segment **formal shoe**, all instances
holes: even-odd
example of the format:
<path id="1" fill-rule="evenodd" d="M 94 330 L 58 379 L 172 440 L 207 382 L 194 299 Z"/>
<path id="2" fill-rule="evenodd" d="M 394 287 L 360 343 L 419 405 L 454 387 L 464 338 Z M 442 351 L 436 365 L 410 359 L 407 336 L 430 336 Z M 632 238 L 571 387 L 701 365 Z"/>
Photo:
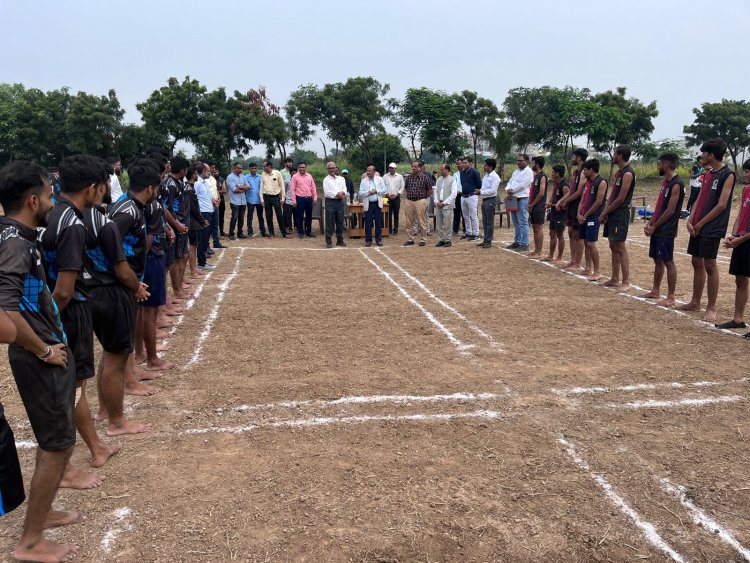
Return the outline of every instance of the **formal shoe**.
<path id="1" fill-rule="evenodd" d="M 304 239 L 304 235 L 300 234 L 298 236 L 299 240 L 303 240 Z"/>
<path id="2" fill-rule="evenodd" d="M 404 242 L 402 246 L 409 246 L 414 245 L 414 241 L 412 240 L 408 240 Z"/>
<path id="3" fill-rule="evenodd" d="M 306 237 L 309 238 L 316 238 L 317 236 L 317 235 L 313 233 L 306 234 Z"/>
<path id="4" fill-rule="evenodd" d="M 290 238 L 290 235 L 286 234 L 280 235 L 283 236 L 281 237 L 286 239 Z M 275 235 L 271 235 L 274 237 L 275 239 Z"/>
<path id="5" fill-rule="evenodd" d="M 458 232 L 454 232 L 452 233 L 454 237 L 457 236 L 458 236 Z"/>
<path id="6" fill-rule="evenodd" d="M 239 234 L 238 237 L 238 239 L 245 239 L 249 238 L 249 237 L 243 234 Z"/>
<path id="7" fill-rule="evenodd" d="M 220 234 L 220 236 L 225 237 L 227 237 L 227 234 L 223 231 L 221 231 Z"/>
<path id="8" fill-rule="evenodd" d="M 492 246 L 491 242 L 486 242 L 481 244 L 481 247 L 487 249 L 491 248 Z"/>
<path id="9" fill-rule="evenodd" d="M 464 240 L 470 238 L 470 236 L 466 234 L 464 234 L 461 238 L 460 236 L 460 240 Z"/>
<path id="10" fill-rule="evenodd" d="M 199 265 L 198 268 L 199 270 L 210 271 L 215 269 L 215 265 L 205 264 L 203 265 Z"/>
<path id="11" fill-rule="evenodd" d="M 229 237 L 228 237 L 230 241 L 234 241 L 235 240 L 235 236 L 233 235 L 229 235 Z"/>
<path id="12" fill-rule="evenodd" d="M 265 238 L 268 238 L 269 237 L 268 233 L 262 233 L 261 236 Z"/>
<path id="13" fill-rule="evenodd" d="M 449 242 L 445 242 L 444 247 L 450 247 L 452 246 L 452 242 L 448 241 Z"/>
<path id="14" fill-rule="evenodd" d="M 366 242 L 365 245 L 365 247 L 370 247 L 372 246 L 372 242 Z"/>
<path id="15" fill-rule="evenodd" d="M 514 250 L 518 252 L 526 252 L 529 250 L 529 246 L 527 245 L 518 245 Z"/>
<path id="16" fill-rule="evenodd" d="M 420 246 L 425 246 L 426 244 L 426 242 L 425 241 L 421 241 L 417 244 Z"/>
<path id="17" fill-rule="evenodd" d="M 393 230 L 391 234 L 394 236 L 398 235 L 398 230 Z"/>
<path id="18" fill-rule="evenodd" d="M 218 244 L 214 244 L 213 247 L 215 249 L 222 249 L 227 248 L 226 246 L 220 243 Z"/>
<path id="19" fill-rule="evenodd" d="M 213 250 L 209 248 L 206 251 L 207 256 L 211 256 L 215 254 L 214 250 Z"/>
<path id="20" fill-rule="evenodd" d="M 476 245 L 476 246 L 480 247 L 484 245 L 485 243 L 483 242 L 481 242 Z"/>
<path id="21" fill-rule="evenodd" d="M 332 243 L 329 241 L 326 242 L 326 247 L 327 249 L 331 249 L 332 247 Z"/>
<path id="22" fill-rule="evenodd" d="M 381 246 L 382 248 L 383 244 L 382 241 L 376 241 L 376 245 L 379 246 Z"/>
<path id="23" fill-rule="evenodd" d="M 721 329 L 735 329 L 740 328 L 738 329 L 746 328 L 746 323 L 742 321 L 738 322 L 734 321 L 735 320 L 731 320 L 723 323 L 716 323 L 714 327 Z"/>
<path id="24" fill-rule="evenodd" d="M 445 241 L 442 241 L 442 240 L 435 244 L 436 247 L 441 247 L 446 245 Z"/>
<path id="25" fill-rule="evenodd" d="M 345 247 L 347 246 L 344 240 L 342 238 L 341 240 L 337 240 L 336 245 L 336 246 Z"/>
<path id="26" fill-rule="evenodd" d="M 514 242 L 513 243 L 507 246 L 506 248 L 509 249 L 515 249 L 519 247 L 520 246 L 518 243 Z"/>
<path id="27" fill-rule="evenodd" d="M 469 241 L 476 241 L 480 240 L 480 237 L 478 236 L 474 236 L 469 238 Z"/>

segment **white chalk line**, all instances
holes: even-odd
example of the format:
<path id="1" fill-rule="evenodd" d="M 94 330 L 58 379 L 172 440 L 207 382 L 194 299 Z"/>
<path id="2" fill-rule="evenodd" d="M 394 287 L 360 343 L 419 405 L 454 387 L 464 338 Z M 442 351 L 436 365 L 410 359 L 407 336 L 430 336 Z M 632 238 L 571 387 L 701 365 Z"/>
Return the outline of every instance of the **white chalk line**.
<path id="1" fill-rule="evenodd" d="M 500 348 L 500 345 L 495 341 L 493 337 L 483 330 L 467 317 L 433 293 L 428 287 L 415 276 L 410 273 L 398 263 L 379 249 L 375 249 L 379 254 L 383 256 L 406 277 L 414 283 L 425 293 L 442 307 L 459 319 L 466 323 L 468 327 L 480 336 L 485 339 L 495 348 Z"/>
<path id="2" fill-rule="evenodd" d="M 725 396 L 698 398 L 683 399 L 670 401 L 664 400 L 654 400 L 638 401 L 623 403 L 608 403 L 605 408 L 618 409 L 643 409 L 666 408 L 704 406 L 713 404 L 732 403 L 744 400 L 744 397 L 734 395 L 732 396 Z"/>
<path id="3" fill-rule="evenodd" d="M 114 511 L 113 514 L 115 520 L 114 527 L 107 530 L 100 543 L 100 548 L 107 553 L 110 553 L 119 535 L 125 531 L 129 531 L 133 527 L 127 522 L 132 513 L 131 509 L 127 507 L 123 507 Z"/>
<path id="4" fill-rule="evenodd" d="M 253 247 L 238 246 L 234 247 L 227 247 L 232 250 L 265 251 L 299 252 L 317 251 L 326 252 L 335 252 L 359 250 L 355 247 L 334 247 L 330 249 L 326 248 L 312 247 L 297 247 L 293 248 L 275 247 Z"/>
<path id="5" fill-rule="evenodd" d="M 617 295 L 644 303 L 675 315 L 680 316 L 689 320 L 695 324 L 704 328 L 708 328 L 715 332 L 726 335 L 743 338 L 742 334 L 728 330 L 715 328 L 714 323 L 695 318 L 687 312 L 681 311 L 673 308 L 662 306 L 651 300 L 624 292 L 620 292 L 615 289 L 605 287 L 590 280 L 585 276 L 569 271 L 561 269 L 550 263 L 538 260 L 531 259 L 524 255 L 501 246 L 496 246 L 501 250 L 508 252 L 555 270 L 582 280 L 604 289 L 609 289 Z M 645 289 L 631 283 L 632 287 L 641 291 L 645 291 Z"/>
<path id="6" fill-rule="evenodd" d="M 235 412 L 245 412 L 259 410 L 271 410 L 281 408 L 295 408 L 312 405 L 325 408 L 334 406 L 385 403 L 397 403 L 440 402 L 461 402 L 487 400 L 500 398 L 497 394 L 485 392 L 479 393 L 460 392 L 451 394 L 442 394 L 426 396 L 400 395 L 350 396 L 332 400 L 318 400 L 288 401 L 255 405 L 241 405 L 231 410 Z"/>
<path id="7" fill-rule="evenodd" d="M 210 335 L 214 323 L 218 317 L 219 309 L 224 298 L 227 290 L 234 278 L 238 275 L 240 262 L 244 251 L 237 256 L 233 270 L 226 278 L 223 283 L 218 286 L 219 292 L 215 299 L 214 305 L 209 315 L 206 320 L 203 331 L 200 335 L 194 352 L 186 367 L 193 365 L 202 358 L 203 346 Z"/>
<path id="8" fill-rule="evenodd" d="M 696 525 L 701 528 L 708 531 L 717 536 L 724 542 L 729 545 L 743 557 L 746 561 L 750 561 L 750 551 L 739 542 L 730 531 L 724 528 L 701 509 L 689 498 L 685 487 L 671 483 L 668 479 L 662 478 L 660 481 L 662 488 L 665 492 L 679 501 L 683 507 L 687 509 Z"/>
<path id="9" fill-rule="evenodd" d="M 415 422 L 448 421 L 456 419 L 478 419 L 495 420 L 501 418 L 501 414 L 497 411 L 485 410 L 478 410 L 473 412 L 459 413 L 421 414 L 407 415 L 372 415 L 341 417 L 320 417 L 286 420 L 241 426 L 227 427 L 215 427 L 192 429 L 186 430 L 180 434 L 230 433 L 235 434 L 250 432 L 266 428 L 304 428 L 324 426 L 338 424 L 358 424 L 370 422 Z"/>
<path id="10" fill-rule="evenodd" d="M 666 542 L 659 533 L 654 525 L 642 518 L 620 495 L 615 492 L 614 488 L 603 475 L 593 472 L 587 462 L 579 456 L 572 444 L 563 438 L 557 440 L 563 447 L 568 456 L 578 468 L 587 473 L 604 492 L 607 499 L 630 519 L 643 533 L 647 541 L 677 562 L 681 563 L 686 560 Z"/>
<path id="11" fill-rule="evenodd" d="M 37 447 L 37 443 L 33 441 L 23 440 L 18 440 L 20 441 L 15 441 L 16 450 L 17 449 L 21 450 L 26 449 L 32 449 Z"/>
<path id="12" fill-rule="evenodd" d="M 743 378 L 739 379 L 722 381 L 701 381 L 685 383 L 677 382 L 643 383 L 630 384 L 621 386 L 609 387 L 602 386 L 582 387 L 577 387 L 566 389 L 550 389 L 553 393 L 564 396 L 571 395 L 594 394 L 620 392 L 634 392 L 646 390 L 653 390 L 667 388 L 675 389 L 700 388 L 728 385 L 747 382 L 750 378 Z"/>
<path id="13" fill-rule="evenodd" d="M 429 311 L 418 301 L 413 297 L 397 282 L 393 278 L 389 273 L 384 270 L 376 263 L 361 249 L 358 250 L 364 258 L 393 285 L 397 288 L 402 295 L 413 305 L 418 308 L 423 315 L 450 341 L 459 352 L 465 352 L 469 349 L 476 347 L 470 344 L 466 344 L 461 341 L 444 325 Z"/>

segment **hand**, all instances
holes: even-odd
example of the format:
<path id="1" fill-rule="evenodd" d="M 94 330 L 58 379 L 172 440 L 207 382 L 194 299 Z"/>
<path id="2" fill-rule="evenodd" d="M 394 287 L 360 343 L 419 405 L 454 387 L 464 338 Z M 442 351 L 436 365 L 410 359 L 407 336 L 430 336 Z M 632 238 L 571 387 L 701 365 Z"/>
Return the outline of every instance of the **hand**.
<path id="1" fill-rule="evenodd" d="M 209 222 L 205 220 L 204 219 L 203 226 L 205 228 L 207 228 L 209 226 Z"/>
<path id="2" fill-rule="evenodd" d="M 67 358 L 67 354 L 64 343 L 59 343 L 51 346 L 52 354 L 47 359 L 42 361 L 48 364 L 55 365 L 65 368 L 68 364 Z"/>
<path id="3" fill-rule="evenodd" d="M 148 287 L 146 284 L 141 282 L 138 289 L 133 293 L 135 301 L 140 302 L 145 301 L 151 294 L 147 291 Z"/>
<path id="4" fill-rule="evenodd" d="M 376 194 L 377 192 L 377 190 L 373 189 L 371 190 L 370 190 L 369 194 L 372 195 Z"/>
<path id="5" fill-rule="evenodd" d="M 741 238 L 730 235 L 724 242 L 724 246 L 727 248 L 734 248 L 738 247 L 741 243 L 739 242 Z"/>
<path id="6" fill-rule="evenodd" d="M 644 232 L 645 236 L 650 237 L 653 233 L 653 228 L 650 226 L 652 225 L 646 225 L 644 228 Z"/>
<path id="7" fill-rule="evenodd" d="M 182 234 L 186 234 L 188 231 L 188 227 L 185 225 L 179 222 L 177 222 L 177 229 L 178 233 Z"/>
<path id="8" fill-rule="evenodd" d="M 602 212 L 599 217 L 599 220 L 602 224 L 606 223 L 607 219 L 608 216 Z"/>
<path id="9" fill-rule="evenodd" d="M 293 208 L 296 208 L 296 202 L 293 202 L 292 205 Z"/>
<path id="10" fill-rule="evenodd" d="M 580 224 L 584 224 L 586 219 L 581 215 L 579 214 L 577 218 L 579 223 Z"/>

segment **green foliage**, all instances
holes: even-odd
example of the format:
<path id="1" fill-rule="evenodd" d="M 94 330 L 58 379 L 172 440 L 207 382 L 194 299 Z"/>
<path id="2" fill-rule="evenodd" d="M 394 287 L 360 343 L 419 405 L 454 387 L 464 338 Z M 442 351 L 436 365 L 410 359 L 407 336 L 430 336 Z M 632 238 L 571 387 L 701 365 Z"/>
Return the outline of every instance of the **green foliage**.
<path id="1" fill-rule="evenodd" d="M 461 110 L 461 121 L 468 127 L 474 161 L 476 162 L 479 143 L 483 141 L 487 142 L 492 150 L 499 148 L 503 151 L 503 143 L 498 144 L 498 133 L 502 128 L 502 122 L 504 115 L 491 100 L 480 97 L 476 92 L 466 90 L 454 96 Z"/>
<path id="2" fill-rule="evenodd" d="M 652 120 L 659 115 L 655 100 L 646 106 L 639 99 L 626 97 L 626 88 L 620 87 L 613 91 L 608 91 L 597 94 L 592 97 L 585 126 L 585 130 L 590 142 L 595 150 L 608 153 L 611 158 L 616 145 L 627 144 L 631 146 L 637 151 L 642 142 L 647 141 L 654 128 Z"/>
<path id="3" fill-rule="evenodd" d="M 370 152 L 366 152 L 361 145 L 356 145 L 350 146 L 346 149 L 345 154 L 351 171 L 354 176 L 359 173 L 362 173 L 369 164 L 374 164 L 381 173 L 385 173 L 385 168 L 389 162 L 403 162 L 409 159 L 409 155 L 403 146 L 399 137 L 386 133 L 380 133 L 372 137 L 369 144 Z"/>
<path id="4" fill-rule="evenodd" d="M 685 126 L 683 130 L 688 141 L 695 145 L 699 145 L 712 138 L 721 137 L 727 144 L 736 171 L 738 165 L 737 160 L 738 154 L 744 151 L 750 144 L 750 102 L 743 100 L 723 100 L 717 103 L 705 103 L 699 108 L 694 108 L 695 120 L 693 124 Z"/>

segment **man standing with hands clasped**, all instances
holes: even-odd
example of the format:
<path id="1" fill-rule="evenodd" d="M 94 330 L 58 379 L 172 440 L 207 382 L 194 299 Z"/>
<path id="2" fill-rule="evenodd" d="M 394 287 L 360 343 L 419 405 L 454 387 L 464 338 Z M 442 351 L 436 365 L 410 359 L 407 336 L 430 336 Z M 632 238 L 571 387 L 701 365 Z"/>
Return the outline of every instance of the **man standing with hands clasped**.
<path id="1" fill-rule="evenodd" d="M 530 168 L 528 168 L 528 155 L 520 154 L 517 160 L 517 170 L 514 171 L 506 186 L 506 191 L 509 198 L 515 197 L 517 201 L 517 211 L 511 211 L 511 215 L 515 230 L 514 242 L 506 248 L 521 252 L 528 251 L 529 238 L 528 205 L 528 200 L 530 189 L 534 176 Z"/>
<path id="2" fill-rule="evenodd" d="M 400 197 L 404 190 L 404 177 L 396 171 L 397 167 L 393 162 L 389 164 L 388 172 L 383 178 L 385 184 L 387 188 L 387 195 L 389 202 L 390 213 L 389 214 L 389 231 L 391 235 L 398 235 L 399 225 Z"/>
<path id="3" fill-rule="evenodd" d="M 485 174 L 483 179 L 481 189 L 477 192 L 482 198 L 482 211 L 484 238 L 483 242 L 476 245 L 486 249 L 491 248 L 494 235 L 494 219 L 497 202 L 497 195 L 500 185 L 500 178 L 496 171 L 496 159 L 489 158 L 485 160 L 484 168 Z"/>
<path id="4" fill-rule="evenodd" d="M 336 233 L 336 246 L 347 246 L 343 239 L 343 225 L 347 193 L 346 181 L 343 177 L 336 174 L 337 168 L 334 162 L 327 162 L 327 175 L 323 181 L 323 187 L 325 202 L 325 236 L 327 248 L 332 248 L 332 240 L 334 225 L 335 221 Z"/>
<path id="5" fill-rule="evenodd" d="M 412 172 L 405 181 L 405 193 L 407 197 L 406 206 L 406 216 L 408 239 L 402 246 L 409 246 L 414 245 L 415 231 L 411 228 L 417 220 L 419 224 L 420 241 L 418 246 L 425 246 L 427 229 L 426 220 L 426 214 L 428 198 L 433 194 L 433 188 L 431 178 L 424 174 L 423 162 L 416 160 L 412 162 Z"/>
<path id="6" fill-rule="evenodd" d="M 453 212 L 457 190 L 455 179 L 450 173 L 450 165 L 446 164 L 442 164 L 440 168 L 440 176 L 437 181 L 435 188 L 434 201 L 436 209 L 436 217 L 438 241 L 436 247 L 450 247 L 452 244 L 452 237 L 453 233 L 452 224 L 452 220 Z"/>
<path id="7" fill-rule="evenodd" d="M 365 213 L 365 233 L 366 247 L 370 247 L 372 243 L 372 223 L 375 222 L 375 239 L 377 246 L 382 246 L 382 232 L 383 220 L 382 215 L 383 197 L 386 193 L 387 189 L 382 177 L 376 175 L 375 166 L 371 165 L 367 167 L 365 178 L 361 181 L 359 193 L 363 201 L 363 210 Z M 409 225 L 413 224 L 413 220 Z"/>

